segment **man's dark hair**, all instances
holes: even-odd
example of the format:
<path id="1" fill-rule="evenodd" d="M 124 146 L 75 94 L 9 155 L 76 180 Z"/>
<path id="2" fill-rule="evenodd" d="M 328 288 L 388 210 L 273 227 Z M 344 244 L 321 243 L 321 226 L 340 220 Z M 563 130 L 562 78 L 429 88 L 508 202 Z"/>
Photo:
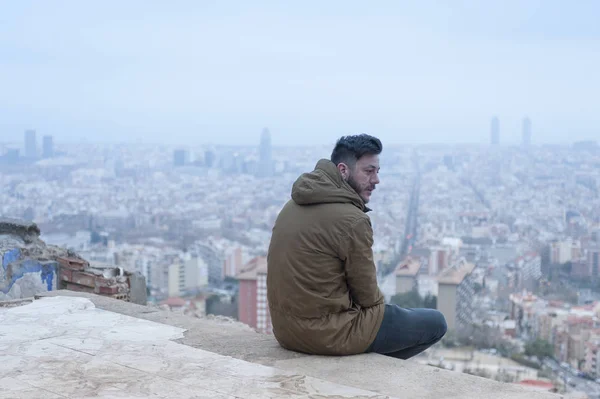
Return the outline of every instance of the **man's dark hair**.
<path id="1" fill-rule="evenodd" d="M 331 160 L 336 166 L 340 163 L 344 163 L 349 166 L 353 167 L 358 159 L 365 155 L 379 155 L 382 151 L 382 143 L 378 138 L 365 134 L 361 134 L 359 135 L 354 135 L 344 136 L 339 139 L 336 144 L 331 155 Z"/>

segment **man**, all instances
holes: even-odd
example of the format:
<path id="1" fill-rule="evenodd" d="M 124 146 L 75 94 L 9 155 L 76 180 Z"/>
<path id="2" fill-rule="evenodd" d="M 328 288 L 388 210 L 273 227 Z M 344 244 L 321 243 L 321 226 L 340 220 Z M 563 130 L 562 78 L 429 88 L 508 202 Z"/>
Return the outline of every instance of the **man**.
<path id="1" fill-rule="evenodd" d="M 440 340 L 446 332 L 446 323 L 442 313 L 431 309 L 403 309 L 397 306 L 384 304 L 384 298 L 378 287 L 372 249 L 373 233 L 366 205 L 379 182 L 379 155 L 383 149 L 380 140 L 365 134 L 339 138 L 329 160 L 323 159 L 318 162 L 314 171 L 301 175 L 293 185 L 292 198 L 283 208 L 275 224 L 268 254 L 267 290 L 274 335 L 282 347 L 303 353 L 325 355 L 349 355 L 367 352 L 376 352 L 403 359 L 412 357 Z"/>

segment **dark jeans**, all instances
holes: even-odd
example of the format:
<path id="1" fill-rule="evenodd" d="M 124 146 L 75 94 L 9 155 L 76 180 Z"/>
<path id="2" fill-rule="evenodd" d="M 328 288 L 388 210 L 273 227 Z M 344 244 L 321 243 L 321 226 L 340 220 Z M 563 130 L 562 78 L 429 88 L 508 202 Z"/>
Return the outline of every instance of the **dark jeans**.
<path id="1" fill-rule="evenodd" d="M 439 311 L 432 309 L 405 309 L 395 305 L 386 304 L 383 321 L 374 341 L 366 352 L 373 352 L 402 359 L 408 359 L 420 353 L 439 341 L 445 334 L 447 330 L 446 322 L 444 316 Z"/>

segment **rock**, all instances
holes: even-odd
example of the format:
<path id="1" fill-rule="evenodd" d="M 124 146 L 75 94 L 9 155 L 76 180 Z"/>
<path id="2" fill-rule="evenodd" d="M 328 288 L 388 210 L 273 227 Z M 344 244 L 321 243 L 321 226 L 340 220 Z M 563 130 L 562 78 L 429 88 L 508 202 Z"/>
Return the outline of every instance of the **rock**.
<path id="1" fill-rule="evenodd" d="M 40 231 L 38 227 L 35 223 L 25 222 L 21 220 L 9 218 L 0 218 L 0 235 L 4 235 L 15 236 L 20 238 L 27 244 L 37 241 L 39 239 Z"/>

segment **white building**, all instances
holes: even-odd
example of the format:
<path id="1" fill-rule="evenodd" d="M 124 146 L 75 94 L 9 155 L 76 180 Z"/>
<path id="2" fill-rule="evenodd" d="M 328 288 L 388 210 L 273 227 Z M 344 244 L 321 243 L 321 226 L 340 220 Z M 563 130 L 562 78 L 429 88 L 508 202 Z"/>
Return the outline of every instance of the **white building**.
<path id="1" fill-rule="evenodd" d="M 187 291 L 192 291 L 200 289 L 208 285 L 208 269 L 206 264 L 202 258 L 198 257 L 188 257 L 185 260 L 171 264 L 168 271 L 168 294 L 170 297 L 179 296 Z"/>

